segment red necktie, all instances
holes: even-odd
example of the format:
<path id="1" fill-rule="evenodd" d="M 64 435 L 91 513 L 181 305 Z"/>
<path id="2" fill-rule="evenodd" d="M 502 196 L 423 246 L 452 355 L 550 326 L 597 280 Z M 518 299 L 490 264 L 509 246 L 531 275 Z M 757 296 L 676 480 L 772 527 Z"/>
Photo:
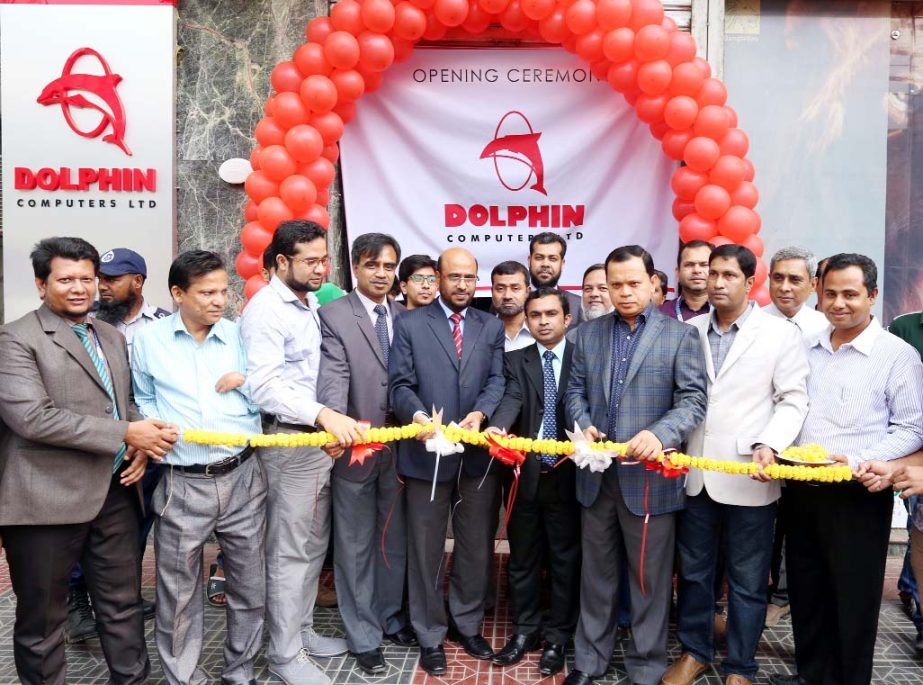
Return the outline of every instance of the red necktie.
<path id="1" fill-rule="evenodd" d="M 463 319 L 463 316 L 459 313 L 454 313 L 449 317 L 453 324 L 453 328 L 452 332 L 455 346 L 459 360 L 462 358 L 463 346 L 463 341 L 462 332 L 460 327 L 460 323 Z"/>

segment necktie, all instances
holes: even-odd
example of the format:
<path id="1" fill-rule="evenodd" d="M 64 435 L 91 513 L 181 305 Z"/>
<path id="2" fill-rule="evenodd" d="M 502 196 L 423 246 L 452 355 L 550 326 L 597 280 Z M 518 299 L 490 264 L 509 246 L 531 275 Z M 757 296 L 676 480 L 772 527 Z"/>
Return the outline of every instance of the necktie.
<path id="1" fill-rule="evenodd" d="M 544 380 L 544 408 L 542 428 L 542 438 L 552 440 L 557 439 L 557 418 L 556 414 L 557 394 L 557 385 L 554 374 L 553 365 L 555 355 L 551 350 L 546 350 L 543 355 L 545 361 L 543 370 Z M 555 456 L 550 454 L 541 454 L 539 458 L 544 466 L 551 468 L 555 465 L 557 460 Z"/>
<path id="2" fill-rule="evenodd" d="M 373 311 L 378 315 L 375 324 L 376 333 L 386 368 L 389 361 L 389 352 L 390 344 L 387 323 L 387 311 L 384 305 L 379 304 L 374 307 Z"/>
<path id="3" fill-rule="evenodd" d="M 450 317 L 451 322 L 452 320 L 453 328 L 452 333 L 457 354 L 459 361 L 462 357 L 463 347 L 463 339 L 460 324 L 464 317 L 459 313 L 455 312 Z"/>
<path id="4" fill-rule="evenodd" d="M 87 351 L 100 379 L 110 398 L 113 409 L 112 415 L 115 420 L 120 419 L 116 400 L 108 368 L 105 362 L 101 357 L 96 347 L 95 342 L 90 339 L 88 323 L 82 323 L 71 326 L 75 333 Z M 122 463 L 127 446 L 123 443 L 115 456 L 112 471 L 117 472 Z"/>

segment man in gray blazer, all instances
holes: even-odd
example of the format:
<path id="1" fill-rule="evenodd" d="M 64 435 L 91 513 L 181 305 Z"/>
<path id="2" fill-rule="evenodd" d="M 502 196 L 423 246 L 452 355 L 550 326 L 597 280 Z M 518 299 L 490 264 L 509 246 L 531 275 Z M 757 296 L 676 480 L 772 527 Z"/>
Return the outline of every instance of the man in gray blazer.
<path id="1" fill-rule="evenodd" d="M 404 498 L 395 465 L 396 445 L 392 443 L 386 449 L 370 454 L 364 446 L 349 448 L 333 463 L 332 492 L 334 543 L 334 564 L 340 612 L 345 626 L 347 643 L 362 670 L 370 674 L 383 672 L 386 667 L 381 650 L 382 637 L 405 646 L 416 645 L 416 639 L 403 610 L 407 555 Z M 370 233 L 356 237 L 350 254 L 357 288 L 346 296 L 330 302 L 319 310 L 322 338 L 317 399 L 326 406 L 374 426 L 396 425 L 387 403 L 388 361 L 395 318 L 405 310 L 403 306 L 388 299 L 400 257 L 400 246 L 390 235 Z"/>
<path id="2" fill-rule="evenodd" d="M 643 462 L 670 448 L 679 448 L 705 415 L 707 378 L 698 330 L 661 314 L 651 302 L 655 281 L 653 260 L 647 251 L 637 245 L 617 248 L 605 260 L 609 292 L 616 311 L 578 327 L 565 411 L 570 425 L 576 422 L 589 440 L 606 438 L 628 444 L 627 460 L 615 460 L 603 474 L 577 470 L 577 498 L 583 506 L 582 522 L 583 552 L 580 617 L 575 638 L 575 668 L 567 677 L 565 685 L 587 685 L 606 672 L 614 646 L 621 559 L 626 554 L 630 569 L 632 637 L 624 662 L 630 681 L 644 685 L 658 685 L 666 668 L 667 619 L 671 597 L 675 531 L 674 512 L 684 507 L 683 479 L 669 478 L 647 469 Z"/>
<path id="3" fill-rule="evenodd" d="M 139 482 L 150 454 L 159 460 L 178 438 L 176 428 L 158 420 L 142 420 L 133 404 L 126 344 L 123 336 L 108 324 L 86 318 L 95 298 L 99 254 L 93 246 L 79 238 L 48 238 L 38 243 L 30 256 L 42 306 L 0 329 L 0 418 L 5 426 L 0 443 L 0 527 L 17 603 L 13 641 L 16 670 L 22 683 L 64 683 L 66 672 L 64 639 L 69 573 L 77 561 L 82 564 L 98 622 L 98 629 L 113 684 L 145 682 L 150 668 L 144 637 L 140 584 L 140 557 L 138 547 L 138 511 L 141 506 Z"/>
<path id="4" fill-rule="evenodd" d="M 421 667 L 432 675 L 445 674 L 447 667 L 442 644 L 449 628 L 444 603 L 441 571 L 448 520 L 453 510 L 454 558 L 449 590 L 449 609 L 462 647 L 475 658 L 490 659 L 494 653 L 480 632 L 488 584 L 486 570 L 491 559 L 499 509 L 499 467 L 490 468 L 491 460 L 486 451 L 466 445 L 462 454 L 443 455 L 437 464 L 434 454 L 426 451 L 423 441 L 432 433 L 424 430 L 416 440 L 402 441 L 398 454 L 398 471 L 407 484 L 408 590 L 411 619 L 421 647 Z M 478 431 L 499 405 L 504 389 L 503 363 L 504 329 L 499 320 L 470 306 L 477 282 L 477 262 L 469 251 L 455 247 L 444 252 L 438 262 L 439 299 L 429 305 L 406 313 L 397 319 L 389 365 L 391 407 L 402 424 L 412 421 L 427 425 L 433 407 L 442 411 L 443 422 L 457 421 L 464 428 Z"/>

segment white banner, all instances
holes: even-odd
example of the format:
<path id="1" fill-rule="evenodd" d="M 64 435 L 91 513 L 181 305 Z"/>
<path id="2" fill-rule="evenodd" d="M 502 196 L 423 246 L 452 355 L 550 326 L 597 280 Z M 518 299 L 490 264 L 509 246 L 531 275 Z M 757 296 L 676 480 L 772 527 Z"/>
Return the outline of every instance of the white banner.
<path id="1" fill-rule="evenodd" d="M 90 241 L 102 253 L 115 247 L 129 247 L 145 257 L 148 268 L 148 298 L 159 303 L 168 299 L 167 276 L 175 246 L 175 7 L 160 0 L 127 0 L 125 4 L 57 4 L 53 1 L 47 4 L 0 4 L 0 73 L 2 80 L 3 238 L 4 320 L 12 321 L 39 304 L 28 254 L 39 239 L 52 236 L 78 236 Z"/>
<path id="2" fill-rule="evenodd" d="M 363 97 L 341 143 L 345 210 L 349 238 L 375 230 L 396 236 L 404 254 L 427 253 L 434 257 L 450 246 L 469 248 L 479 260 L 481 289 L 489 288 L 489 272 L 498 262 L 513 259 L 526 262 L 530 237 L 542 231 L 554 231 L 569 241 L 561 286 L 579 289 L 584 268 L 603 259 L 618 245 L 639 244 L 651 251 L 657 266 L 672 275 L 677 247 L 677 226 L 671 212 L 670 176 L 675 166 L 621 96 L 590 74 L 588 67 L 577 57 L 559 49 L 417 49 L 409 61 L 387 70 L 381 90 Z"/>

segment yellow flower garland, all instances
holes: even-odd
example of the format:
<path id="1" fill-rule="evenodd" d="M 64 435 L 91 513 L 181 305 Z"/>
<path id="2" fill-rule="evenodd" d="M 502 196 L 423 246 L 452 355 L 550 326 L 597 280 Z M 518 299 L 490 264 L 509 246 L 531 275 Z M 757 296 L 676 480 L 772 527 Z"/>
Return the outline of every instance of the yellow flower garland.
<path id="1" fill-rule="evenodd" d="M 191 429 L 183 431 L 183 440 L 191 444 L 266 447 L 320 447 L 335 441 L 332 435 L 326 432 L 288 434 L 284 433 L 251 435 L 211 432 Z M 773 464 L 764 470 L 773 479 L 837 483 L 852 480 L 852 471 L 848 465 L 816 466 Z M 759 469 L 756 463 L 720 460 L 677 453 L 657 456 L 658 463 L 667 458 L 674 467 L 685 467 L 735 475 L 754 475 Z M 502 446 L 519 451 L 566 456 L 574 452 L 573 442 L 495 435 L 493 439 Z M 384 443 L 416 437 L 425 426 L 418 424 L 411 424 L 399 427 L 375 427 L 365 431 L 365 443 Z M 447 425 L 443 430 L 447 440 L 483 447 L 488 445 L 484 433 Z M 824 462 L 827 458 L 828 452 L 818 444 L 786 448 L 784 456 L 807 462 Z M 611 451 L 624 456 L 628 444 L 609 441 L 599 441 L 591 444 L 593 450 Z"/>

